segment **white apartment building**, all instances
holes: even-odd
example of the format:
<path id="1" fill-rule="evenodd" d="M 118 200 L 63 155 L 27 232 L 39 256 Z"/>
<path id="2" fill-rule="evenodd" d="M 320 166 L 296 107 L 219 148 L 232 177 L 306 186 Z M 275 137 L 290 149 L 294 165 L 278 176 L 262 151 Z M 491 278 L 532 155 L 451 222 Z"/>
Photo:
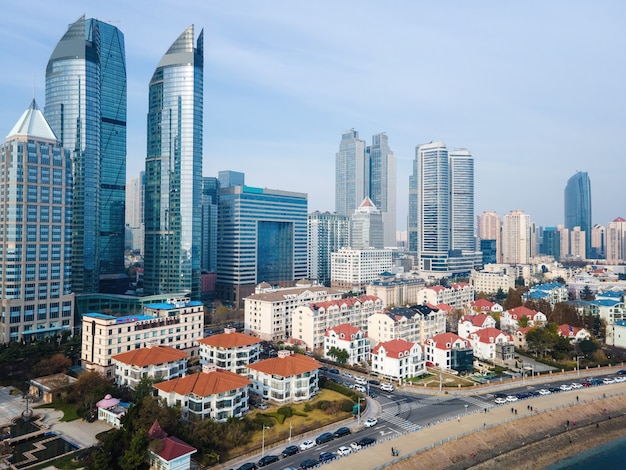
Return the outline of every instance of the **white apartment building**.
<path id="1" fill-rule="evenodd" d="M 397 307 L 390 310 L 372 315 L 368 318 L 367 325 L 368 336 L 374 341 L 379 342 L 387 342 L 395 339 L 399 339 L 420 344 L 424 344 L 427 338 L 446 332 L 446 314 L 444 310 L 433 308 L 427 305 L 416 305 L 411 307 Z"/>
<path id="2" fill-rule="evenodd" d="M 342 289 L 352 291 L 365 291 L 366 286 L 371 282 L 377 279 L 381 273 L 392 271 L 392 250 L 368 249 L 362 250 L 358 250 L 347 248 L 342 248 L 337 252 L 331 254 L 331 286 Z"/>
<path id="3" fill-rule="evenodd" d="M 468 339 L 464 339 L 453 333 L 442 333 L 426 340 L 425 347 L 425 357 L 426 361 L 442 369 L 455 370 L 459 372 L 471 372 L 473 369 L 473 350 Z"/>
<path id="4" fill-rule="evenodd" d="M 496 328 L 492 327 L 478 330 L 470 334 L 468 338 L 473 349 L 474 357 L 492 362 L 497 359 L 502 360 L 508 360 L 514 358 L 514 342 L 512 336 L 508 335 Z"/>
<path id="5" fill-rule="evenodd" d="M 83 315 L 82 328 L 81 360 L 83 368 L 89 371 L 95 370 L 108 377 L 112 377 L 114 372 L 112 356 L 126 352 L 146 347 L 150 344 L 168 346 L 183 350 L 194 358 L 197 350 L 196 341 L 202 337 L 204 320 L 203 303 L 182 298 L 163 303 L 146 305 L 142 315 L 116 316 L 107 314 L 91 313 Z"/>
<path id="6" fill-rule="evenodd" d="M 515 278 L 512 274 L 508 274 L 503 272 L 472 271 L 470 274 L 469 282 L 473 287 L 476 292 L 491 294 L 495 294 L 500 288 L 504 293 L 508 293 L 509 289 L 515 289 Z"/>
<path id="7" fill-rule="evenodd" d="M 260 357 L 260 348 L 261 340 L 257 337 L 246 334 L 236 332 L 234 328 L 226 328 L 223 333 L 203 338 L 197 341 L 199 348 L 200 364 L 214 364 L 218 369 L 227 370 L 240 375 L 247 376 L 248 372 L 248 365 L 258 361 Z"/>
<path id="8" fill-rule="evenodd" d="M 458 335 L 462 338 L 466 339 L 470 338 L 471 334 L 482 329 L 495 328 L 496 322 L 494 318 L 489 314 L 480 313 L 482 314 L 465 315 L 459 319 L 458 328 Z"/>
<path id="9" fill-rule="evenodd" d="M 188 354 L 181 350 L 167 346 L 163 346 L 148 344 L 147 347 L 133 350 L 112 356 L 113 363 L 115 367 L 115 382 L 121 386 L 126 386 L 134 390 L 140 382 L 142 378 L 146 377 L 154 379 L 158 381 L 163 380 L 168 380 L 185 375 L 187 368 Z"/>
<path id="10" fill-rule="evenodd" d="M 419 376 L 426 373 L 426 366 L 423 354 L 422 347 L 417 343 L 406 341 L 402 339 L 395 339 L 390 341 L 378 343 L 372 351 L 372 373 L 390 380 L 401 380 Z"/>
<path id="11" fill-rule="evenodd" d="M 419 303 L 428 303 L 433 305 L 446 304 L 454 308 L 463 308 L 473 301 L 475 296 L 475 289 L 471 284 L 462 282 L 452 284 L 448 287 L 438 285 L 425 288 L 420 293 L 421 298 Z"/>
<path id="12" fill-rule="evenodd" d="M 328 353 L 333 347 L 338 349 L 347 351 L 348 355 L 347 364 L 352 365 L 360 365 L 364 362 L 369 362 L 371 349 L 368 337 L 367 332 L 348 323 L 345 323 L 328 329 L 324 334 L 324 358 L 335 361 L 335 358 Z"/>
<path id="13" fill-rule="evenodd" d="M 502 305 L 487 300 L 482 298 L 479 298 L 474 301 L 470 302 L 469 307 L 470 310 L 475 313 L 502 313 L 503 309 Z"/>
<path id="14" fill-rule="evenodd" d="M 315 350 L 324 346 L 324 335 L 328 329 L 348 322 L 356 328 L 367 329 L 368 319 L 371 315 L 384 312 L 382 301 L 376 297 L 367 295 L 356 298 L 351 297 L 343 299 L 331 300 L 306 304 L 298 307 L 292 314 L 292 338 L 299 340 L 306 344 L 307 350 Z"/>
<path id="15" fill-rule="evenodd" d="M 257 335 L 261 340 L 272 341 L 283 341 L 293 335 L 291 326 L 292 314 L 299 306 L 314 302 L 320 302 L 341 299 L 344 291 L 317 285 L 312 285 L 309 281 L 301 280 L 296 283 L 296 287 L 275 289 L 267 283 L 262 283 L 257 286 L 254 294 L 244 298 L 244 329 Z"/>
<path id="16" fill-rule="evenodd" d="M 287 350 L 280 350 L 276 358 L 266 359 L 250 365 L 250 377 L 253 383 L 251 391 L 264 399 L 279 403 L 290 403 L 311 400 L 319 392 L 319 362 L 305 355 L 299 354 L 294 354 Z"/>
<path id="17" fill-rule="evenodd" d="M 532 251 L 531 227 L 530 216 L 522 211 L 514 210 L 503 216 L 502 241 L 502 247 L 503 253 L 502 262 L 506 264 L 516 265 L 523 264 L 528 264 Z"/>
<path id="18" fill-rule="evenodd" d="M 532 299 L 533 300 L 544 300 L 554 307 L 557 303 L 569 301 L 569 293 L 567 285 L 561 284 L 557 282 L 553 282 L 551 283 L 545 283 L 537 285 L 531 287 L 530 290 L 523 295 L 524 300 Z"/>
<path id="19" fill-rule="evenodd" d="M 246 378 L 228 371 L 217 369 L 214 365 L 204 364 L 202 372 L 193 374 L 180 378 L 158 383 L 154 385 L 158 392 L 158 396 L 164 398 L 168 405 L 180 407 L 183 415 L 194 415 L 200 418 L 208 418 L 218 421 L 225 421 L 230 418 L 239 418 L 249 411 L 249 389 L 251 382 Z"/>
<path id="20" fill-rule="evenodd" d="M 572 342 L 579 342 L 590 338 L 591 336 L 588 330 L 584 328 L 575 327 L 571 325 L 567 324 L 559 325 L 557 331 L 558 335 L 564 337 L 568 339 Z"/>
<path id="21" fill-rule="evenodd" d="M 375 296 L 380 298 L 386 308 L 390 308 L 394 306 L 413 305 L 420 303 L 420 293 L 425 286 L 424 280 L 419 277 L 399 277 L 390 273 L 382 273 L 377 280 L 372 281 L 366 288 L 367 295 Z"/>

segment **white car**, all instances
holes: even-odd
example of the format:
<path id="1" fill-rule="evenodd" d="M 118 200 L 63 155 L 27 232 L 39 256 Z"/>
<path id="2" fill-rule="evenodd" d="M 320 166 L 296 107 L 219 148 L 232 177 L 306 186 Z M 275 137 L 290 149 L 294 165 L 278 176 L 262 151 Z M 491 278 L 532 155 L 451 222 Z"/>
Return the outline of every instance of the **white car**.
<path id="1" fill-rule="evenodd" d="M 626 376 L 616 376 L 614 379 L 616 383 L 626 382 Z"/>
<path id="2" fill-rule="evenodd" d="M 514 402 L 518 401 L 518 400 L 517 396 L 511 395 L 510 395 L 506 397 L 506 401 L 509 402 Z"/>
<path id="3" fill-rule="evenodd" d="M 571 384 L 572 389 L 579 389 L 583 387 L 582 384 L 575 382 Z"/>
<path id="4" fill-rule="evenodd" d="M 382 383 L 380 387 L 382 391 L 392 392 L 394 391 L 394 387 L 393 384 L 389 383 Z"/>
<path id="5" fill-rule="evenodd" d="M 366 388 L 362 385 L 358 384 L 354 386 L 354 389 L 360 392 L 364 393 L 366 392 Z"/>
<path id="6" fill-rule="evenodd" d="M 350 445 L 351 449 L 355 451 L 357 451 L 361 449 L 361 446 L 356 442 L 352 442 Z"/>
<path id="7" fill-rule="evenodd" d="M 354 376 L 349 372 L 342 372 L 341 376 L 342 375 L 346 377 L 351 378 Z"/>
<path id="8" fill-rule="evenodd" d="M 354 379 L 357 384 L 359 384 L 363 385 L 367 384 L 367 379 L 363 377 L 360 376 L 356 376 Z"/>
<path id="9" fill-rule="evenodd" d="M 499 397 L 495 399 L 495 404 L 503 404 L 507 403 L 507 402 L 506 398 Z"/>
<path id="10" fill-rule="evenodd" d="M 537 392 L 541 395 L 549 395 L 551 392 L 549 390 L 545 389 L 541 389 Z"/>
<path id="11" fill-rule="evenodd" d="M 316 445 L 315 441 L 311 440 L 305 440 L 300 446 L 300 450 L 304 451 L 312 448 Z"/>
<path id="12" fill-rule="evenodd" d="M 563 384 L 559 387 L 561 391 L 570 391 L 572 390 L 572 386 L 568 384 Z"/>
<path id="13" fill-rule="evenodd" d="M 608 377 L 607 377 L 603 379 L 603 384 L 612 384 L 616 383 L 614 378 Z"/>
<path id="14" fill-rule="evenodd" d="M 369 418 L 364 422 L 364 426 L 367 427 L 372 427 L 378 424 L 378 420 L 375 418 Z"/>
<path id="15" fill-rule="evenodd" d="M 352 450 L 350 447 L 345 446 L 341 446 L 337 451 L 336 453 L 341 456 L 346 456 L 351 454 Z"/>

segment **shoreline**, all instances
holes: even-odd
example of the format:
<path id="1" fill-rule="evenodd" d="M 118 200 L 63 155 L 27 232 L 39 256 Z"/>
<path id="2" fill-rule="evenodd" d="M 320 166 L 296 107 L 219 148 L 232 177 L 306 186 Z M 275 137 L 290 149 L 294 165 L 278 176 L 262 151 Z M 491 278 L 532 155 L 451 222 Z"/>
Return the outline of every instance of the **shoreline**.
<path id="1" fill-rule="evenodd" d="M 410 457 L 388 466 L 394 470 L 430 469 L 451 470 L 471 469 L 476 470 L 494 470 L 503 468 L 525 470 L 543 469 L 569 457 L 599 446 L 626 434 L 626 397 L 618 396 L 566 407 L 532 416 L 523 417 L 516 421 L 490 427 Z"/>

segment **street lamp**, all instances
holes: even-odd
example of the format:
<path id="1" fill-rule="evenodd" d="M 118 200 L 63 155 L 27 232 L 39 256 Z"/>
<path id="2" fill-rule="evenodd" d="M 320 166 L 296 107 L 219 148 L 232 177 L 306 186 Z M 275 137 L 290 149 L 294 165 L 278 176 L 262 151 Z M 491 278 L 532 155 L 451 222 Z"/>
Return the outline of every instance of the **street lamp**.
<path id="1" fill-rule="evenodd" d="M 582 357 L 578 355 L 576 356 L 577 364 L 577 376 L 580 377 L 580 357 Z"/>
<path id="2" fill-rule="evenodd" d="M 265 448 L 264 437 L 265 429 L 269 429 L 269 426 L 267 426 L 263 425 L 262 434 L 262 457 L 264 457 L 264 446 Z"/>
<path id="3" fill-rule="evenodd" d="M 292 423 L 290 418 L 289 429 L 289 437 L 288 441 L 291 445 L 292 437 Z"/>
<path id="4" fill-rule="evenodd" d="M 360 401 L 365 399 L 360 397 L 358 399 L 357 418 L 358 416 L 357 425 L 360 425 L 360 420 L 361 410 Z"/>

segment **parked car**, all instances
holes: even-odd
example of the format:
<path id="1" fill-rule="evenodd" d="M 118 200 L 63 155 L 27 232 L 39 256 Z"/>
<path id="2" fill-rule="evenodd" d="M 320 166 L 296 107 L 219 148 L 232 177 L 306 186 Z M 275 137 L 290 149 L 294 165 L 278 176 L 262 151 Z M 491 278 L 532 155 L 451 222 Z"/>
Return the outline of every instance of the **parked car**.
<path id="1" fill-rule="evenodd" d="M 350 446 L 353 451 L 357 451 L 361 449 L 361 445 L 356 442 L 352 442 L 350 445 Z"/>
<path id="2" fill-rule="evenodd" d="M 344 436 L 351 434 L 351 430 L 347 427 L 340 427 L 340 428 L 336 430 L 333 434 L 334 437 L 336 438 Z"/>
<path id="3" fill-rule="evenodd" d="M 499 405 L 507 403 L 507 402 L 506 398 L 499 397 L 495 399 L 495 404 L 497 404 Z"/>
<path id="4" fill-rule="evenodd" d="M 342 375 L 346 377 L 351 378 L 354 377 L 352 376 L 354 375 L 349 372 L 342 372 L 341 376 Z"/>
<path id="5" fill-rule="evenodd" d="M 371 389 L 369 394 L 371 398 L 377 398 L 378 394 L 373 390 L 372 391 Z"/>
<path id="6" fill-rule="evenodd" d="M 370 379 L 369 382 L 370 384 L 378 386 L 379 384 L 380 386 L 380 381 L 375 379 Z"/>
<path id="7" fill-rule="evenodd" d="M 550 390 L 546 389 L 541 389 L 537 392 L 541 395 L 549 395 L 551 393 Z"/>
<path id="8" fill-rule="evenodd" d="M 516 393 L 516 397 L 520 400 L 522 400 L 530 397 L 531 396 L 530 393 L 526 392 L 522 392 L 517 394 Z"/>
<path id="9" fill-rule="evenodd" d="M 259 403 L 258 406 L 259 409 L 264 410 L 268 409 L 268 405 L 267 404 L 262 402 L 263 403 Z"/>
<path id="10" fill-rule="evenodd" d="M 300 450 L 305 451 L 303 450 L 307 450 L 312 448 L 317 444 L 312 440 L 306 440 L 301 444 L 300 445 Z"/>
<path id="11" fill-rule="evenodd" d="M 367 427 L 372 427 L 377 425 L 378 424 L 378 420 L 375 418 L 369 418 L 364 422 L 364 426 Z"/>
<path id="12" fill-rule="evenodd" d="M 620 375 L 626 375 L 626 369 L 621 369 L 617 371 L 617 374 Z"/>
<path id="13" fill-rule="evenodd" d="M 602 383 L 606 385 L 607 384 L 614 384 L 615 382 L 615 380 L 614 379 L 610 377 L 607 377 L 602 380 Z"/>
<path id="14" fill-rule="evenodd" d="M 258 468 L 256 464 L 251 462 L 249 462 L 241 465 L 237 470 L 257 470 Z"/>
<path id="15" fill-rule="evenodd" d="M 557 393 L 561 391 L 562 390 L 558 387 L 549 387 L 548 390 L 552 393 Z"/>
<path id="16" fill-rule="evenodd" d="M 331 368 L 333 369 L 329 369 L 328 373 L 329 372 L 332 374 L 340 374 L 339 369 L 335 368 Z"/>
<path id="17" fill-rule="evenodd" d="M 351 454 L 352 453 L 352 449 L 349 447 L 345 446 L 341 446 L 337 451 L 337 454 L 341 456 L 346 456 Z"/>
<path id="18" fill-rule="evenodd" d="M 364 377 L 360 376 L 356 376 L 354 379 L 357 384 L 363 385 L 367 384 L 367 379 Z"/>
<path id="19" fill-rule="evenodd" d="M 579 383 L 575 382 L 571 384 L 572 389 L 578 389 L 582 388 L 582 385 Z"/>
<path id="20" fill-rule="evenodd" d="M 326 443 L 332 441 L 334 438 L 333 434 L 329 432 L 325 432 L 316 438 L 315 442 L 319 445 L 320 444 Z"/>
<path id="21" fill-rule="evenodd" d="M 365 394 L 366 390 L 365 386 L 358 384 L 354 386 L 354 389 Z"/>
<path id="22" fill-rule="evenodd" d="M 394 387 L 393 384 L 389 383 L 386 382 L 381 385 L 381 390 L 389 392 L 393 392 L 394 391 Z"/>
<path id="23" fill-rule="evenodd" d="M 563 384 L 559 387 L 561 391 L 570 391 L 572 390 L 572 386 L 569 384 Z"/>
<path id="24" fill-rule="evenodd" d="M 328 462 L 336 459 L 336 455 L 332 453 L 328 452 L 322 452 L 319 457 L 319 461 L 323 463 L 327 463 Z"/>
<path id="25" fill-rule="evenodd" d="M 307 459 L 300 463 L 300 469 L 304 470 L 309 469 L 316 467 L 319 463 L 319 460 Z"/>
<path id="26" fill-rule="evenodd" d="M 279 461 L 280 460 L 278 455 L 267 455 L 263 457 L 257 462 L 257 463 L 259 467 L 263 467 Z"/>
<path id="27" fill-rule="evenodd" d="M 365 447 L 371 445 L 375 443 L 377 441 L 373 438 L 369 437 L 365 437 L 356 442 L 358 446 L 361 446 L 359 448 Z"/>
<path id="28" fill-rule="evenodd" d="M 293 445 L 291 445 L 287 447 L 282 451 L 282 456 L 284 457 L 288 457 L 297 454 L 300 450 L 297 446 Z"/>
<path id="29" fill-rule="evenodd" d="M 518 401 L 518 397 L 514 395 L 509 395 L 506 397 L 506 401 L 509 402 L 514 402 Z"/>
<path id="30" fill-rule="evenodd" d="M 535 390 L 532 390 L 528 392 L 530 396 L 535 397 L 540 395 L 539 391 Z"/>

